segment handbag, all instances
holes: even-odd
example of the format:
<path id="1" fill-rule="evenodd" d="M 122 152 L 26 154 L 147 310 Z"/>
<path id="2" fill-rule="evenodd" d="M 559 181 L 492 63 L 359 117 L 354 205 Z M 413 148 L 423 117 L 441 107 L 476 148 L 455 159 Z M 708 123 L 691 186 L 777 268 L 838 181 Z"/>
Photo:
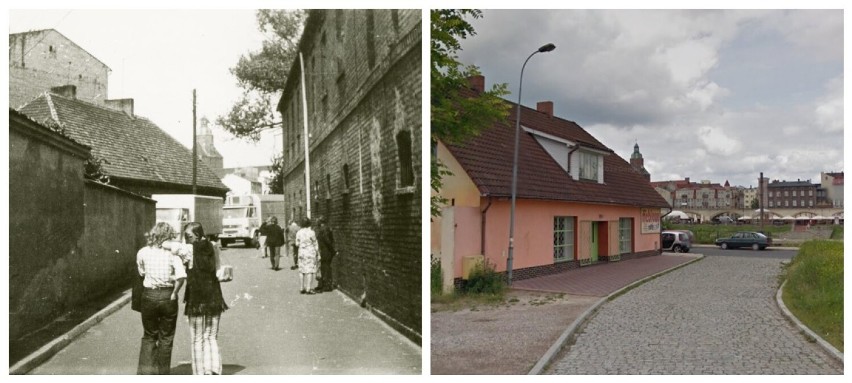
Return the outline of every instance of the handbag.
<path id="1" fill-rule="evenodd" d="M 141 304 L 143 289 L 144 289 L 143 285 L 144 277 L 137 274 L 134 279 L 131 295 L 131 309 L 138 312 L 141 312 Z"/>
<path id="2" fill-rule="evenodd" d="M 220 255 L 220 250 L 218 246 L 213 245 L 216 265 L 216 276 L 219 282 L 228 282 L 233 280 L 233 266 L 226 264 L 221 264 Z"/>

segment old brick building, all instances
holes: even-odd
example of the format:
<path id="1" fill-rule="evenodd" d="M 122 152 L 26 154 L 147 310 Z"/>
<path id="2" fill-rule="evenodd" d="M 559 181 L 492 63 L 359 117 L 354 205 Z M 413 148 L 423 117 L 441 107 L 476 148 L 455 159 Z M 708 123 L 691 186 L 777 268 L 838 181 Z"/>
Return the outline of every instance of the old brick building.
<path id="1" fill-rule="evenodd" d="M 311 10 L 298 48 L 303 56 L 306 105 L 302 103 L 301 62 L 297 59 L 291 69 L 278 109 L 282 114 L 285 171 L 284 191 L 289 207 L 288 220 L 308 215 L 328 217 L 340 255 L 334 260 L 335 278 L 341 291 L 360 301 L 393 327 L 419 343 L 421 331 L 421 191 L 423 183 L 421 172 L 421 10 Z M 305 155 L 304 106 L 307 110 L 310 186 L 306 188 Z"/>
<path id="2" fill-rule="evenodd" d="M 46 90 L 59 86 L 75 85 L 78 99 L 102 105 L 107 98 L 109 67 L 94 56 L 57 31 L 52 29 L 9 34 L 9 107 L 17 108 L 30 101 Z"/>

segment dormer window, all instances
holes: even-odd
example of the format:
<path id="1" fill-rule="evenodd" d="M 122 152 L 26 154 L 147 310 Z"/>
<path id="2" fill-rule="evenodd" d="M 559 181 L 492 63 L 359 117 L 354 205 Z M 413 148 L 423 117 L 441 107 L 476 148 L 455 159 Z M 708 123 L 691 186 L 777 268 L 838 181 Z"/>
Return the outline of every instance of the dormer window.
<path id="1" fill-rule="evenodd" d="M 599 180 L 599 170 L 600 156 L 596 154 L 582 151 L 578 153 L 579 163 L 579 178 L 581 179 L 597 181 Z"/>
<path id="2" fill-rule="evenodd" d="M 566 139 L 523 126 L 522 127 L 525 133 L 530 133 L 557 164 L 564 170 L 575 180 L 587 180 L 594 181 L 598 183 L 604 183 L 604 156 L 610 154 L 609 152 L 577 143 Z"/>

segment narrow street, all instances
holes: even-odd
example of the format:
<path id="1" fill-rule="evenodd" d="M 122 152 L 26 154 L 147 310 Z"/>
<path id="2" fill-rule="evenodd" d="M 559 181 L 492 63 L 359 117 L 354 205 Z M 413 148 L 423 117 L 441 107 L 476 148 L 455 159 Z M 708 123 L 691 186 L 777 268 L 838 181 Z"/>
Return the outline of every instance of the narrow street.
<path id="1" fill-rule="evenodd" d="M 738 256 L 729 250 L 730 256 L 714 255 L 650 281 L 604 304 L 579 333 L 574 344 L 563 350 L 550 367 L 548 374 L 574 375 L 595 374 L 730 374 L 734 375 L 751 374 L 843 374 L 843 366 L 805 338 L 782 314 L 775 301 L 781 264 L 779 259 Z M 770 252 L 760 251 L 755 253 L 764 255 Z"/>
<path id="2" fill-rule="evenodd" d="M 282 259 L 280 272 L 271 270 L 269 259 L 260 259 L 258 250 L 232 245 L 222 251 L 223 262 L 235 266 L 234 281 L 222 284 L 224 298 L 231 308 L 222 315 L 219 337 L 224 374 L 421 374 L 421 348 L 392 329 L 340 292 L 336 291 L 313 295 L 299 294 L 298 270 L 290 270 L 292 259 Z M 48 361 L 33 370 L 29 374 L 136 374 L 142 328 L 139 313 L 132 311 L 129 304 L 90 329 Z M 181 302 L 172 358 L 172 374 L 191 374 L 189 331 Z"/>

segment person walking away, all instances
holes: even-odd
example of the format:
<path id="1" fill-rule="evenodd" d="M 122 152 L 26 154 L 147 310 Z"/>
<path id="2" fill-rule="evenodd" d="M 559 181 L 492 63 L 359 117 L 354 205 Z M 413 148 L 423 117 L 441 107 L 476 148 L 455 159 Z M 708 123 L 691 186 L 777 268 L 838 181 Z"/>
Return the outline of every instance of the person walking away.
<path id="1" fill-rule="evenodd" d="M 326 221 L 325 217 L 319 217 L 317 221 L 318 228 L 316 233 L 320 252 L 323 256 L 320 259 L 320 285 L 319 289 L 322 291 L 331 291 L 334 289 L 332 263 L 333 258 L 337 253 L 334 248 L 334 242 L 333 233 L 330 227 Z"/>
<path id="2" fill-rule="evenodd" d="M 205 238 L 202 224 L 195 222 L 189 222 L 183 232 L 186 243 L 192 246 L 193 267 L 187 271 L 187 286 L 184 297 L 185 309 L 190 331 L 192 368 L 194 375 L 221 375 L 222 371 L 221 355 L 218 343 L 218 334 L 221 315 L 228 307 L 223 298 L 220 283 L 216 275 L 218 264 L 218 254 L 214 244 Z"/>
<path id="3" fill-rule="evenodd" d="M 258 240 L 259 249 L 261 253 L 261 258 L 265 258 L 269 255 L 266 246 L 267 236 L 263 233 L 265 233 L 265 227 L 268 223 L 265 220 L 261 225 L 258 230 L 259 233 Z"/>
<path id="4" fill-rule="evenodd" d="M 313 288 L 313 283 L 317 268 L 318 259 L 320 256 L 318 245 L 315 233 L 311 227 L 311 222 L 309 218 L 305 218 L 299 230 L 296 234 L 296 243 L 298 247 L 298 265 L 301 281 L 301 294 L 315 294 L 316 292 Z"/>
<path id="5" fill-rule="evenodd" d="M 294 270 L 298 268 L 298 252 L 299 248 L 296 242 L 296 235 L 300 228 L 295 219 L 294 219 L 288 227 L 288 240 L 290 243 L 290 249 L 292 254 L 293 261 L 293 265 L 290 270 Z"/>
<path id="6" fill-rule="evenodd" d="M 144 277 L 142 298 L 140 307 L 143 329 L 138 365 L 137 374 L 169 374 L 174 337 L 178 312 L 178 294 L 184 283 L 187 276 L 182 259 L 162 247 L 163 243 L 174 238 L 177 232 L 167 223 L 159 222 L 146 235 L 146 246 L 138 251 L 136 259 L 138 273 Z"/>
<path id="7" fill-rule="evenodd" d="M 279 264 L 280 256 L 280 248 L 285 244 L 285 240 L 283 230 L 278 224 L 277 218 L 275 216 L 271 216 L 266 224 L 260 229 L 262 230 L 261 235 L 266 236 L 266 246 L 269 252 L 271 267 L 275 271 L 280 270 Z"/>

